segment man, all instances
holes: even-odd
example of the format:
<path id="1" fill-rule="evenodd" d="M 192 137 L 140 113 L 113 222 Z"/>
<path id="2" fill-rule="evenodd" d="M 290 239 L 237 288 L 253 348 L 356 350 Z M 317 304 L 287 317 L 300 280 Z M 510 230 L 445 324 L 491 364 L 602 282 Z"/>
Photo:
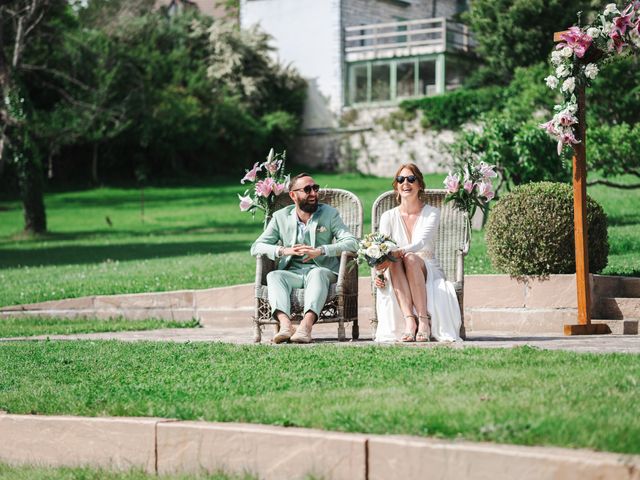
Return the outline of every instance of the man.
<path id="1" fill-rule="evenodd" d="M 289 195 L 295 204 L 276 211 L 264 232 L 251 247 L 251 255 L 264 254 L 269 258 L 277 261 L 277 269 L 267 274 L 268 296 L 272 314 L 280 325 L 279 333 L 274 336 L 274 344 L 290 341 L 297 343 L 311 343 L 311 330 L 326 301 L 330 284 L 336 281 L 340 262 L 339 257 L 343 251 L 355 252 L 357 248 L 357 240 L 344 224 L 335 208 L 318 202 L 319 186 L 308 173 L 301 173 L 290 180 Z M 293 288 L 305 288 L 303 318 L 296 330 L 292 327 L 290 297 Z"/>

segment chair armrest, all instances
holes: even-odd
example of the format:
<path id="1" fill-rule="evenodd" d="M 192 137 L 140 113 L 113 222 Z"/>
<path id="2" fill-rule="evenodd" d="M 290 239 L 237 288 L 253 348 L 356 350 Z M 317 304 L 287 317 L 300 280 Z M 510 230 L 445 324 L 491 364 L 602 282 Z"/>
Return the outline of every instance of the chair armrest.
<path id="1" fill-rule="evenodd" d="M 357 292 L 358 273 L 358 269 L 356 261 L 357 257 L 357 254 L 350 252 L 342 252 L 340 259 L 340 264 L 338 273 L 338 277 L 336 285 L 336 290 L 338 293 Z"/>
<path id="2" fill-rule="evenodd" d="M 266 285 L 266 275 L 275 269 L 275 262 L 267 257 L 267 256 L 259 253 L 256 257 L 256 270 L 255 283 L 256 287 Z"/>
<path id="3" fill-rule="evenodd" d="M 468 252 L 468 243 L 464 249 L 457 250 L 456 255 L 456 272 L 455 279 L 456 283 L 464 284 L 464 258 Z"/>

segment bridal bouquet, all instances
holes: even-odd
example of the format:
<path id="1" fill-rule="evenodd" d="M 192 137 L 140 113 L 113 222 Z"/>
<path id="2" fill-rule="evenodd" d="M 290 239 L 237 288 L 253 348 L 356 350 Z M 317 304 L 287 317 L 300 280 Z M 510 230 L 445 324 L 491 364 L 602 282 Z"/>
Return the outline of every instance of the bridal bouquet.
<path id="1" fill-rule="evenodd" d="M 289 185 L 290 175 L 284 175 L 286 152 L 276 154 L 272 147 L 264 163 L 256 162 L 251 170 L 247 170 L 245 175 L 239 183 L 244 184 L 247 182 L 253 183 L 250 187 L 246 189 L 243 195 L 238 194 L 240 201 L 239 206 L 241 211 L 246 211 L 250 212 L 255 216 L 256 210 L 263 210 L 265 213 L 265 221 L 271 216 L 277 196 L 288 191 Z"/>
<path id="2" fill-rule="evenodd" d="M 447 192 L 445 202 L 453 201 L 456 207 L 468 213 L 470 220 L 478 207 L 484 212 L 489 201 L 492 200 L 495 194 L 493 190 L 491 179 L 497 176 L 493 166 L 489 165 L 484 162 L 480 162 L 477 166 L 468 163 L 461 169 L 455 173 L 450 172 L 444 181 L 445 188 Z"/>
<path id="3" fill-rule="evenodd" d="M 358 259 L 358 263 L 366 262 L 372 268 L 377 266 L 388 260 L 394 262 L 399 261 L 390 254 L 397 245 L 389 236 L 379 233 L 368 233 L 359 243 L 359 247 L 357 251 Z"/>

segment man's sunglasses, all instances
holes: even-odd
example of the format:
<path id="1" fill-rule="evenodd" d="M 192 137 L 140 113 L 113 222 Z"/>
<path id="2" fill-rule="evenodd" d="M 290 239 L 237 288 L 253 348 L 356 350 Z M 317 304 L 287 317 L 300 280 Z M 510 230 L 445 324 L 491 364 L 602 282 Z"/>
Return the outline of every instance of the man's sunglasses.
<path id="1" fill-rule="evenodd" d="M 409 183 L 413 184 L 416 180 L 418 178 L 414 175 L 404 176 L 402 176 L 401 175 L 396 177 L 396 180 L 398 184 L 403 184 L 405 180 L 406 179 Z"/>
<path id="2" fill-rule="evenodd" d="M 320 187 L 317 183 L 312 185 L 308 185 L 302 188 L 291 190 L 294 192 L 303 190 L 306 195 L 310 194 L 312 190 L 317 193 L 319 191 Z"/>

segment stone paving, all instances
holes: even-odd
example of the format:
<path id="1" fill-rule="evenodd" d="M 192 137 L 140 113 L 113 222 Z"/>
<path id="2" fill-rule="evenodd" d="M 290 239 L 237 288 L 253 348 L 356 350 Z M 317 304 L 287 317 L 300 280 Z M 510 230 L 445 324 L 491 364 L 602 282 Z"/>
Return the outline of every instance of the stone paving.
<path id="1" fill-rule="evenodd" d="M 640 336 L 620 335 L 577 336 L 568 337 L 561 335 L 537 334 L 513 334 L 502 332 L 483 331 L 470 333 L 466 341 L 458 343 L 448 343 L 404 344 L 408 348 L 468 348 L 472 347 L 489 348 L 511 348 L 526 345 L 536 348 L 552 350 L 564 350 L 589 353 L 627 353 L 640 354 Z M 224 342 L 240 344 L 253 344 L 252 325 L 238 326 L 221 325 L 196 328 L 170 329 L 139 331 L 37 336 L 11 339 L 0 339 L 0 341 L 22 341 L 51 339 L 52 340 L 99 340 L 144 341 L 203 342 Z M 371 340 L 369 328 L 361 327 L 361 340 L 341 342 L 337 341 L 337 328 L 335 324 L 317 325 L 314 331 L 314 343 L 305 347 L 332 344 L 346 346 L 366 346 L 375 345 Z M 265 329 L 262 344 L 269 345 L 271 334 L 270 329 Z M 273 345 L 277 348 L 290 348 L 294 345 Z M 350 333 L 350 327 L 347 325 L 347 337 Z"/>

